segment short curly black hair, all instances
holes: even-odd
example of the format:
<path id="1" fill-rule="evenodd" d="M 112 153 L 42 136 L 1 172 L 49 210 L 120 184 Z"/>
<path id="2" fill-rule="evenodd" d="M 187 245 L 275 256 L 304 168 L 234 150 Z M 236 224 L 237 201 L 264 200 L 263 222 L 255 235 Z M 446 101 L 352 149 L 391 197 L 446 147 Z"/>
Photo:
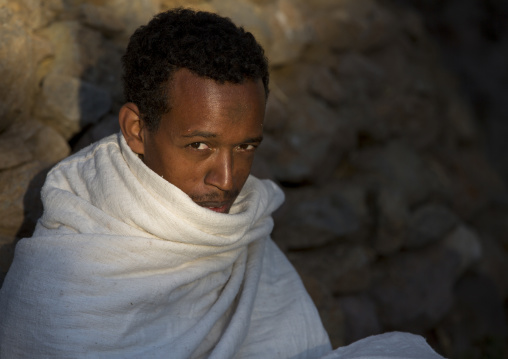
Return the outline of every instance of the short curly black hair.
<path id="1" fill-rule="evenodd" d="M 148 24 L 137 29 L 131 37 L 125 54 L 122 58 L 125 101 L 137 104 L 142 119 L 150 132 L 157 131 L 162 115 L 171 110 L 169 87 L 169 82 L 176 71 L 185 68 L 199 76 L 209 78 L 221 83 L 242 83 L 246 80 L 262 80 L 267 97 L 269 80 L 268 63 L 263 49 L 257 42 L 252 34 L 237 26 L 228 18 L 207 12 L 178 8 L 157 14 Z"/>

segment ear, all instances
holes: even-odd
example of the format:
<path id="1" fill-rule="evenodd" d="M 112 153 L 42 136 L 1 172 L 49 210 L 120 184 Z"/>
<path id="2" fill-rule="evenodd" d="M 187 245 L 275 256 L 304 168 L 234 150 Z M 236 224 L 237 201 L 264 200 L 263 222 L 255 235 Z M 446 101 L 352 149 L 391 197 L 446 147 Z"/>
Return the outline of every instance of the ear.
<path id="1" fill-rule="evenodd" d="M 140 154 L 144 154 L 144 138 L 143 123 L 140 117 L 138 107 L 133 103 L 126 103 L 120 108 L 119 113 L 119 122 L 122 133 L 127 143 L 133 152 Z"/>

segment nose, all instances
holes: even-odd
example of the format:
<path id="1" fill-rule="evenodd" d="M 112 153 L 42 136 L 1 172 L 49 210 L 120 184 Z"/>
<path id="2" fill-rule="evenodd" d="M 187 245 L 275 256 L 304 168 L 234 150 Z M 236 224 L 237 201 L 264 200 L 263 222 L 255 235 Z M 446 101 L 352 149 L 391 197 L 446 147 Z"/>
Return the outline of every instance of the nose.
<path id="1" fill-rule="evenodd" d="M 233 189 L 233 157 L 231 151 L 219 151 L 214 158 L 210 158 L 211 164 L 209 169 L 205 177 L 205 184 L 214 186 L 223 191 L 229 191 Z"/>

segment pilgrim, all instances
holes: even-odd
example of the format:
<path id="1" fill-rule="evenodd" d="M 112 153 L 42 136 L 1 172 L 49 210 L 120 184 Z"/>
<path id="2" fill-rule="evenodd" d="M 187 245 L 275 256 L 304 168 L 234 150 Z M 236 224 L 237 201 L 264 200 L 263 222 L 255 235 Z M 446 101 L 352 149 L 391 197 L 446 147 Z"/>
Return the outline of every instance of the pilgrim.
<path id="1" fill-rule="evenodd" d="M 125 103 L 119 112 L 120 132 L 93 144 L 57 164 L 48 174 L 41 194 L 44 210 L 33 235 L 18 242 L 14 260 L 0 292 L 0 358 L 376 358 L 439 358 L 421 337 L 400 333 L 390 333 L 370 338 L 333 351 L 316 309 L 294 268 L 270 238 L 273 225 L 272 214 L 284 200 L 283 192 L 271 181 L 258 179 L 249 174 L 254 155 L 263 138 L 263 125 L 269 78 L 267 60 L 261 47 L 251 34 L 228 19 L 215 14 L 179 8 L 159 14 L 133 34 L 122 59 Z"/>

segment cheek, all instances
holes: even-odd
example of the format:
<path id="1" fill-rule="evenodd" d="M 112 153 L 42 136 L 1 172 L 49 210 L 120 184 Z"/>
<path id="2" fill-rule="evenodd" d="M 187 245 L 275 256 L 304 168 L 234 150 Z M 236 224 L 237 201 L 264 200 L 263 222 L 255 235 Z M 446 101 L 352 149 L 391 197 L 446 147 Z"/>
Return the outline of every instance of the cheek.
<path id="1" fill-rule="evenodd" d="M 193 164 L 183 160 L 180 158 L 174 158 L 171 162 L 167 164 L 168 168 L 168 173 L 174 181 L 178 181 L 180 183 L 192 183 L 196 181 L 199 177 L 199 167 L 194 166 Z"/>
<path id="2" fill-rule="evenodd" d="M 204 183 L 204 179 L 208 170 L 206 163 L 189 160 L 181 156 L 177 156 L 179 157 L 174 158 L 174 166 L 172 166 L 171 171 L 173 180 L 178 182 L 181 188 L 184 187 L 191 190 L 196 190 Z"/>
<path id="3" fill-rule="evenodd" d="M 242 158 L 238 159 L 235 168 L 235 179 L 238 184 L 239 185 L 243 186 L 244 183 L 247 179 L 250 173 L 252 165 L 253 160 L 253 156 L 249 156 L 248 158 Z"/>
<path id="4" fill-rule="evenodd" d="M 169 182 L 191 197 L 195 195 L 199 195 L 203 191 L 199 174 L 195 170 L 193 167 L 187 166 L 181 165 L 183 166 L 173 166 L 171 170 L 163 177 Z"/>
<path id="5" fill-rule="evenodd" d="M 187 163 L 183 158 L 173 151 L 168 150 L 166 147 L 162 149 L 154 149 L 154 151 L 147 151 L 144 160 L 145 164 L 155 172 L 174 185 L 180 188 L 187 182 L 186 179 L 191 179 L 192 165 Z"/>

